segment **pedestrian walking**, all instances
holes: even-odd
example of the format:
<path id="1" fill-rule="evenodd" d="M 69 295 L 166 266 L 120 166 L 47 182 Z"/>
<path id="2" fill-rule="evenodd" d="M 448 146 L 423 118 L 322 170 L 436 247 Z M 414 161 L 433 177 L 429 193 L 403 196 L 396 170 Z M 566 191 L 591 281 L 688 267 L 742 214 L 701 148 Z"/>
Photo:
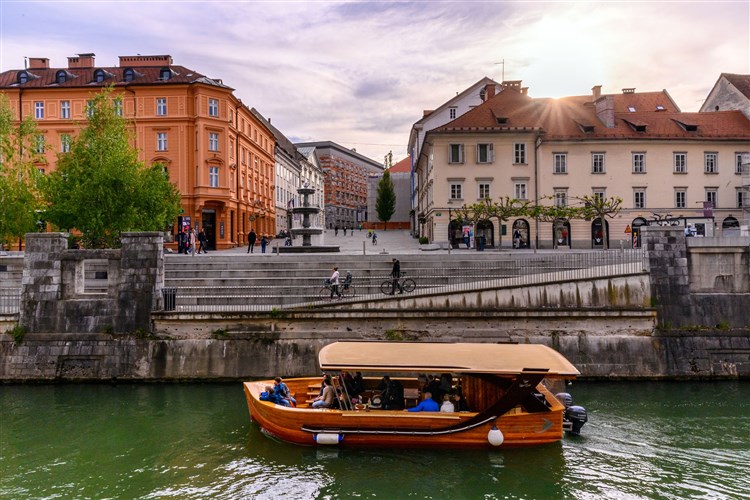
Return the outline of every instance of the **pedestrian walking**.
<path id="1" fill-rule="evenodd" d="M 339 298 L 343 297 L 339 290 L 339 279 L 340 275 L 337 267 L 333 267 L 333 273 L 329 279 L 331 287 L 331 292 L 330 297 L 332 300 L 335 293 Z"/>
<path id="2" fill-rule="evenodd" d="M 196 231 L 197 230 L 193 229 L 189 231 L 190 244 L 190 252 L 192 256 L 195 256 L 196 252 L 196 244 L 197 236 Z"/>
<path id="3" fill-rule="evenodd" d="M 269 237 L 268 237 L 265 235 L 263 235 L 260 242 L 262 254 L 265 254 L 266 252 L 266 246 L 268 245 L 269 241 Z"/>
<path id="4" fill-rule="evenodd" d="M 248 249 L 247 253 L 253 253 L 254 246 L 257 238 L 255 231 L 251 227 L 251 229 L 248 235 Z"/>
<path id="5" fill-rule="evenodd" d="M 198 253 L 201 253 L 201 250 L 204 254 L 208 252 L 206 251 L 207 239 L 205 233 L 203 229 L 202 228 L 198 234 L 198 240 L 199 244 Z"/>
<path id="6" fill-rule="evenodd" d="M 334 228 L 334 235 L 337 236 L 338 234 L 339 228 L 337 224 Z"/>

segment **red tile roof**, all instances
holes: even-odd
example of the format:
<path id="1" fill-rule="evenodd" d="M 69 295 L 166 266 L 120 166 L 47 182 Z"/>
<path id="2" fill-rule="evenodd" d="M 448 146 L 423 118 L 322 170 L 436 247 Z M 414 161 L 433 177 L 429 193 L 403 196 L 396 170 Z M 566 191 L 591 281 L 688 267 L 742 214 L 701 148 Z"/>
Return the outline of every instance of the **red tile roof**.
<path id="1" fill-rule="evenodd" d="M 398 162 L 390 167 L 388 170 L 391 173 L 407 173 L 411 172 L 411 157 L 407 155 L 407 157 Z"/>
<path id="2" fill-rule="evenodd" d="M 654 92 L 602 95 L 599 102 L 600 106 L 609 102 L 614 111 L 614 127 L 608 129 L 598 117 L 592 96 L 574 96 L 557 99 L 545 98 L 532 98 L 513 89 L 508 88 L 455 120 L 435 129 L 430 133 L 481 132 L 510 132 L 542 130 L 546 140 L 630 139 L 675 138 L 750 139 L 750 122 L 739 110 L 714 113 L 682 113 L 665 91 Z M 687 130 L 677 122 L 698 126 L 694 131 Z"/>

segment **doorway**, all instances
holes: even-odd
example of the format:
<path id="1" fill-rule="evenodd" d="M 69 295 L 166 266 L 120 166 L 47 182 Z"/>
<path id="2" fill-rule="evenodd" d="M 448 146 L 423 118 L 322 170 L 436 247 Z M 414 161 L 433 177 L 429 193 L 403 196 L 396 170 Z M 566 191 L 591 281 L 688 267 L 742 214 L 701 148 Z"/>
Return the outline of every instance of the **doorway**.
<path id="1" fill-rule="evenodd" d="M 208 250 L 216 250 L 216 215 L 215 210 L 208 209 L 202 211 L 203 228 L 206 236 Z"/>

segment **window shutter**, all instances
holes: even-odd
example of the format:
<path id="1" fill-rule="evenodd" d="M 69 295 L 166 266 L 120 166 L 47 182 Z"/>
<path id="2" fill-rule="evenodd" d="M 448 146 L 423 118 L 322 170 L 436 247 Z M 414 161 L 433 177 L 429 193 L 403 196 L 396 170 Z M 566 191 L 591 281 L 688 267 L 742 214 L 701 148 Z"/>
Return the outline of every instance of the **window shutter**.
<path id="1" fill-rule="evenodd" d="M 489 163 L 493 163 L 494 161 L 494 147 L 492 143 L 491 142 L 488 146 L 488 161 Z"/>

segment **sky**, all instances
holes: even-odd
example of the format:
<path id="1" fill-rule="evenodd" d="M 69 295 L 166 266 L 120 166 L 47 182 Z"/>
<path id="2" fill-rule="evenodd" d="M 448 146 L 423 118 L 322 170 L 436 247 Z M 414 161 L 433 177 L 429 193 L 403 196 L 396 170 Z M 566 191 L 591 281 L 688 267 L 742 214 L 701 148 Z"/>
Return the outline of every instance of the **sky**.
<path id="1" fill-rule="evenodd" d="M 592 1 L 588 2 L 496 1 L 243 1 L 180 1 L 0 0 L 0 71 L 24 68 L 24 57 L 48 57 L 52 68 L 67 67 L 67 57 L 82 53 L 95 53 L 97 66 L 117 66 L 119 55 L 172 55 L 173 63 L 224 81 L 246 105 L 256 108 L 293 142 L 333 141 L 380 162 L 392 150 L 394 162 L 405 157 L 410 129 L 426 109 L 434 109 L 486 76 L 497 80 L 522 80 L 532 97 L 555 97 L 590 94 L 593 85 L 602 85 L 602 93 L 617 93 L 634 86 L 638 92 L 667 90 L 683 111 L 697 111 L 721 73 L 750 74 L 750 1 Z"/>

